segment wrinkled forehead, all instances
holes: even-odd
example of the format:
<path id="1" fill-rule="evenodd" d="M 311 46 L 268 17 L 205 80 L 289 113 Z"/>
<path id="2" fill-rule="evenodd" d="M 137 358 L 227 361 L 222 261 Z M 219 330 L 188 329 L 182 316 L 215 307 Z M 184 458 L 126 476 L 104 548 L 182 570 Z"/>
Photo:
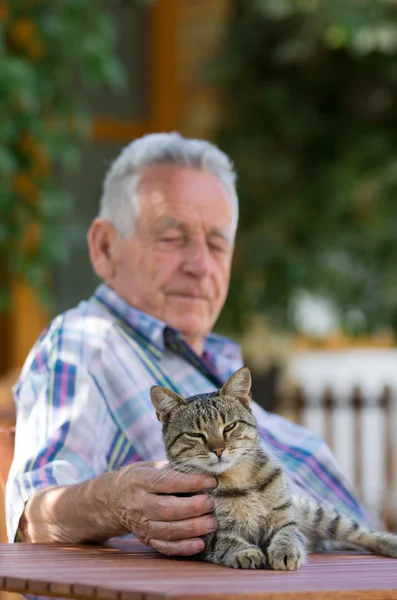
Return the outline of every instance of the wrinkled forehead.
<path id="1" fill-rule="evenodd" d="M 157 165 L 146 169 L 141 176 L 137 189 L 138 213 L 138 219 L 144 223 L 148 222 L 157 228 L 175 228 L 188 230 L 193 232 L 204 228 L 218 231 L 230 238 L 233 220 L 233 209 L 229 191 L 221 180 L 212 173 L 195 168 L 165 165 Z"/>

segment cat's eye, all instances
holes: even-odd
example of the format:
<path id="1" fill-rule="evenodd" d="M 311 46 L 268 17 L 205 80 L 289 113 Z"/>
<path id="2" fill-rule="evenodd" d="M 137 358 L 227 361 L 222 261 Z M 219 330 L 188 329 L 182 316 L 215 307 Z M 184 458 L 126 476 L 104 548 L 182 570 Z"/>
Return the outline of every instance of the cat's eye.
<path id="1" fill-rule="evenodd" d="M 237 424 L 237 422 L 233 422 L 228 425 L 223 429 L 223 433 L 225 433 L 229 432 L 235 428 Z"/>
<path id="2" fill-rule="evenodd" d="M 206 441 L 206 436 L 204 434 L 200 433 L 198 433 L 188 432 L 187 435 L 191 437 L 198 438 L 202 439 L 202 440 Z"/>

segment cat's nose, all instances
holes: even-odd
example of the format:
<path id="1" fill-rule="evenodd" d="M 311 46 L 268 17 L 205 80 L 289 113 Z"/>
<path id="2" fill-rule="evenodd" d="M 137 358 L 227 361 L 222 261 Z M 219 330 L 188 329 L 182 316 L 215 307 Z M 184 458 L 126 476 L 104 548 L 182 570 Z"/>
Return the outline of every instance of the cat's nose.
<path id="1" fill-rule="evenodd" d="M 224 448 L 217 448 L 212 451 L 219 457 L 217 458 L 220 458 L 224 450 Z"/>

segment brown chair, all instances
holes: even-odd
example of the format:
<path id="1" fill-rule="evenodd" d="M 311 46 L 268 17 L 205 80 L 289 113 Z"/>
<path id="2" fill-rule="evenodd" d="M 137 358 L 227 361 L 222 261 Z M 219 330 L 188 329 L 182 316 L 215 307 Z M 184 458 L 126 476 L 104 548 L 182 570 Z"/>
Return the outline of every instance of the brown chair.
<path id="1" fill-rule="evenodd" d="M 0 542 L 3 543 L 7 542 L 5 519 L 5 501 L 4 503 L 5 486 L 9 471 L 12 462 L 14 450 L 14 443 L 15 429 L 12 427 L 7 427 L 5 428 L 0 428 Z M 0 600 L 22 600 L 22 596 L 0 591 Z"/>
<path id="2" fill-rule="evenodd" d="M 15 369 L 0 377 L 0 542 L 6 542 L 4 504 L 4 497 L 5 485 L 13 457 L 14 449 L 14 435 L 15 431 L 14 427 L 16 420 L 15 404 L 13 400 L 12 391 L 12 387 L 16 380 L 19 371 Z"/>
<path id="3" fill-rule="evenodd" d="M 6 542 L 5 523 L 4 497 L 5 489 L 5 485 L 13 458 L 14 448 L 14 441 L 15 429 L 10 427 L 11 428 L 0 428 L 0 542 Z"/>
<path id="4" fill-rule="evenodd" d="M 14 369 L 0 377 L 0 542 L 6 542 L 5 523 L 4 498 L 5 486 L 14 453 L 14 441 L 16 417 L 15 403 L 13 399 L 12 388 L 18 376 L 19 369 Z"/>
<path id="5" fill-rule="evenodd" d="M 19 373 L 19 369 L 13 369 L 6 374 L 0 376 L 0 428 L 15 425 L 16 419 L 16 410 L 12 392 L 12 388 L 16 381 Z"/>

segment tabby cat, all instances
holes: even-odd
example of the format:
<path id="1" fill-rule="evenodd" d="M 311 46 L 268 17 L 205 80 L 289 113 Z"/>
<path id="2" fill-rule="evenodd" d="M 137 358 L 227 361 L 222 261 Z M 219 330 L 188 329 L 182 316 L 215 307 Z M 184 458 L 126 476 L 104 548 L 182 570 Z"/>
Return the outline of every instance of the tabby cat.
<path id="1" fill-rule="evenodd" d="M 205 536 L 205 548 L 199 557 L 206 561 L 235 568 L 256 569 L 268 566 L 276 570 L 296 570 L 305 561 L 306 552 L 321 549 L 321 540 L 346 543 L 349 548 L 363 549 L 372 553 L 397 558 L 397 535 L 375 531 L 325 506 L 290 493 L 282 466 L 263 446 L 259 439 L 255 420 L 250 407 L 251 374 L 248 368 L 244 367 L 234 373 L 218 392 L 194 396 L 186 400 L 171 391 L 155 385 L 150 393 L 152 403 L 163 426 L 163 437 L 170 467 L 176 471 L 208 474 L 217 477 L 218 485 L 214 490 L 209 490 L 215 501 L 214 515 L 218 524 L 217 531 Z"/>

